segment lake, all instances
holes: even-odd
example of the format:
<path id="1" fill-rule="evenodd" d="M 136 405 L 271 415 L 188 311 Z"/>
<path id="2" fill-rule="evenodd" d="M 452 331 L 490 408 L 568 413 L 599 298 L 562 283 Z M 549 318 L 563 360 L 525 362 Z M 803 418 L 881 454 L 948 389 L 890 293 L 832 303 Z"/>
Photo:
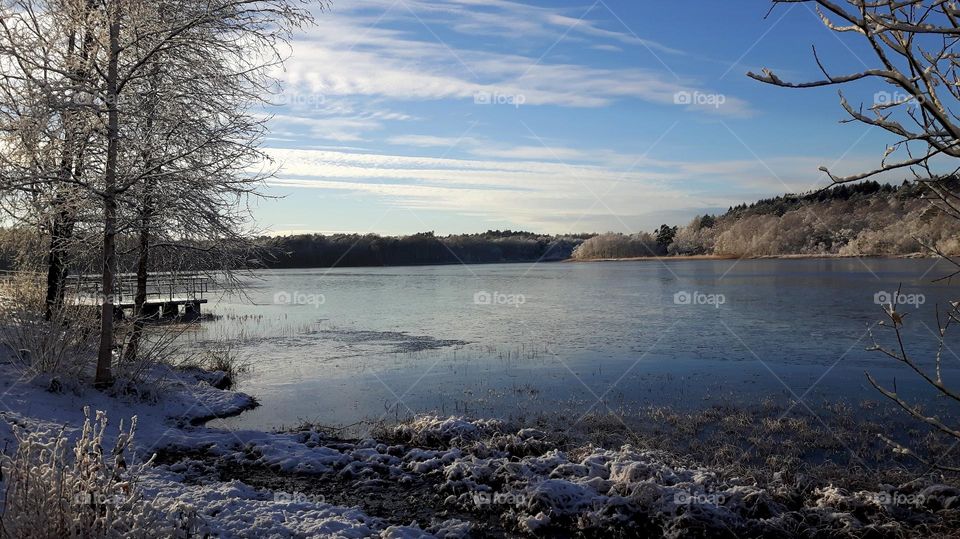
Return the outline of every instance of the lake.
<path id="1" fill-rule="evenodd" d="M 864 370 L 897 387 L 906 397 L 940 405 L 904 366 L 867 348 L 872 342 L 869 328 L 882 344 L 893 344 L 893 331 L 875 324 L 885 317 L 878 302 L 901 288 L 908 352 L 930 366 L 936 349 L 936 304 L 945 305 L 956 291 L 949 283 L 932 281 L 951 272 L 947 263 L 921 259 L 675 260 L 263 271 L 248 281 L 242 294 L 224 294 L 207 308 L 216 316 L 188 334 L 193 346 L 206 346 L 221 338 L 230 341 L 251 366 L 237 388 L 258 398 L 262 407 L 222 422 L 226 427 L 272 429 L 310 421 L 328 425 L 346 425 L 363 420 L 402 419 L 423 412 L 527 419 L 548 412 L 576 420 L 587 413 L 628 412 L 631 408 L 654 405 L 696 408 L 729 401 L 749 406 L 767 398 L 802 402 L 812 408 L 826 401 L 883 399 L 866 381 Z M 948 346 L 943 355 L 946 381 L 959 379 L 960 358 Z"/>

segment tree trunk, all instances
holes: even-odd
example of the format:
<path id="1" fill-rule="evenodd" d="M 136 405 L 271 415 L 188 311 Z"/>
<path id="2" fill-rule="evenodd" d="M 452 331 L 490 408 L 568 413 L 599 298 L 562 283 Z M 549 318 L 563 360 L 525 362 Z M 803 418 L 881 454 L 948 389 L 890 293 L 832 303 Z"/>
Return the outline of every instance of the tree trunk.
<path id="1" fill-rule="evenodd" d="M 106 95 L 108 112 L 107 133 L 108 142 L 104 176 L 103 209 L 104 228 L 103 239 L 102 289 L 104 294 L 101 312 L 101 331 L 95 382 L 96 387 L 106 387 L 112 383 L 112 363 L 114 339 L 114 297 L 115 273 L 117 265 L 116 242 L 117 220 L 117 166 L 119 146 L 118 59 L 120 52 L 120 0 L 113 0 L 107 5 L 109 21 L 109 50 L 106 86 Z"/>
<path id="2" fill-rule="evenodd" d="M 72 234 L 72 228 L 71 217 L 67 211 L 58 211 L 52 227 L 50 245 L 48 256 L 46 294 L 46 306 L 45 319 L 49 321 L 63 305 L 65 290 L 65 283 L 68 273 L 66 258 L 66 245 Z"/>
<path id="3" fill-rule="evenodd" d="M 139 346 L 144 325 L 143 312 L 147 297 L 150 241 L 150 228 L 154 209 L 152 193 L 148 192 L 145 196 L 143 205 L 141 209 L 138 254 L 136 277 L 136 289 L 134 303 L 134 325 L 123 358 L 128 361 L 135 360 L 139 351 Z"/>
<path id="4" fill-rule="evenodd" d="M 76 222 L 75 217 L 68 206 L 70 200 L 61 193 L 54 200 L 54 220 L 51 231 L 51 241 L 48 256 L 46 302 L 45 319 L 49 321 L 63 305 L 66 283 L 69 272 L 67 246 L 72 237 Z M 83 171 L 83 159 L 86 135 L 78 125 L 72 108 L 77 102 L 69 103 L 63 118 L 64 134 L 64 148 L 61 156 L 60 177 L 62 190 L 70 178 L 79 180 Z M 83 88 L 88 76 L 87 63 L 93 43 L 93 33 L 88 24 L 84 29 L 78 58 L 76 60 L 78 67 L 73 74 L 75 86 Z M 73 58 L 77 50 L 77 33 L 72 33 L 68 39 L 67 58 Z M 94 0 L 88 0 L 84 13 L 85 17 L 94 7 Z M 75 90 L 69 94 L 71 99 L 78 98 Z"/>
<path id="5" fill-rule="evenodd" d="M 49 321 L 62 305 L 64 294 L 64 282 L 66 278 L 66 245 L 69 240 L 68 234 L 71 230 L 69 209 L 65 207 L 68 202 L 62 195 L 62 191 L 73 172 L 74 150 L 73 115 L 68 106 L 63 115 L 63 148 L 61 153 L 58 191 L 54 197 L 52 207 L 54 211 L 48 257 L 45 319 Z M 72 33 L 69 37 L 67 47 L 67 58 L 73 58 L 76 48 L 76 34 Z"/>
<path id="6" fill-rule="evenodd" d="M 144 189 L 139 218 L 139 238 L 134 305 L 134 325 L 124 355 L 124 360 L 133 361 L 137 357 L 144 325 L 143 312 L 147 297 L 150 246 L 151 238 L 150 233 L 155 211 L 154 197 L 157 181 L 153 174 L 159 174 L 161 167 L 153 165 L 153 157 L 147 145 L 148 150 L 142 151 L 141 158 L 148 174 L 144 179 Z M 146 137 L 153 137 L 154 118 L 158 106 L 160 66 L 159 61 L 153 60 L 149 79 L 150 87 L 149 100 L 146 112 Z"/>

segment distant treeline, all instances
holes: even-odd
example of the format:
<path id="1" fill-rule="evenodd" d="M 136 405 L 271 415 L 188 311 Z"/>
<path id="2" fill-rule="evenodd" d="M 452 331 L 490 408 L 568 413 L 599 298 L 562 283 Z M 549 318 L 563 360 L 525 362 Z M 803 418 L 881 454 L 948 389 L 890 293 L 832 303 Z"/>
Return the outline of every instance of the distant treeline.
<path id="1" fill-rule="evenodd" d="M 590 238 L 575 250 L 573 259 L 641 257 L 655 255 L 715 255 L 744 257 L 800 254 L 815 255 L 901 255 L 925 251 L 930 246 L 946 254 L 960 254 L 960 222 L 948 216 L 923 197 L 929 188 L 918 182 L 906 182 L 898 186 L 866 181 L 851 185 L 845 184 L 821 191 L 798 195 L 785 195 L 731 207 L 724 214 L 697 216 L 684 227 L 662 226 L 652 234 L 644 232 L 631 235 L 607 233 Z"/>
<path id="2" fill-rule="evenodd" d="M 520 231 L 496 230 L 478 234 L 438 236 L 431 232 L 399 237 L 388 237 L 372 234 L 298 235 L 264 239 L 269 245 L 271 254 L 266 263 L 272 268 L 349 267 L 382 266 L 540 261 L 556 261 L 570 258 L 575 248 L 592 235 L 550 236 Z"/>
<path id="3" fill-rule="evenodd" d="M 264 239 L 273 254 L 266 264 L 274 268 L 376 266 L 510 262 L 696 255 L 744 256 L 811 255 L 899 255 L 920 252 L 931 246 L 949 254 L 960 254 L 960 222 L 947 216 L 924 199 L 925 185 L 908 181 L 898 186 L 866 181 L 810 193 L 785 195 L 731 207 L 723 214 L 698 216 L 683 227 L 663 225 L 653 232 L 590 234 L 551 236 L 522 231 L 498 230 L 477 234 L 438 236 L 430 232 L 401 237 L 388 237 L 371 234 L 301 235 Z"/>
<path id="4" fill-rule="evenodd" d="M 946 254 L 960 255 L 960 222 L 947 216 L 924 197 L 925 185 L 910 181 L 897 186 L 868 181 L 811 193 L 779 196 L 732 207 L 722 214 L 697 216 L 685 226 L 661 225 L 656 231 L 633 234 L 608 233 L 556 236 L 509 230 L 491 230 L 484 233 L 440 236 L 430 232 L 399 237 L 351 234 L 313 234 L 260 238 L 256 252 L 232 258 L 250 260 L 253 266 L 279 268 L 350 267 L 578 260 L 659 256 L 712 255 L 744 257 L 803 254 L 812 255 L 901 255 L 925 251 L 930 246 Z M 0 269 L 40 267 L 42 260 L 23 260 L 24 253 L 45 254 L 44 240 L 25 227 L 0 228 Z M 150 270 L 201 269 L 202 263 L 159 245 L 152 252 Z M 79 251 L 70 273 L 95 272 L 96 244 Z M 120 236 L 121 260 L 125 260 L 135 238 Z M 197 245 L 200 251 L 232 249 L 231 245 L 203 245 Z"/>

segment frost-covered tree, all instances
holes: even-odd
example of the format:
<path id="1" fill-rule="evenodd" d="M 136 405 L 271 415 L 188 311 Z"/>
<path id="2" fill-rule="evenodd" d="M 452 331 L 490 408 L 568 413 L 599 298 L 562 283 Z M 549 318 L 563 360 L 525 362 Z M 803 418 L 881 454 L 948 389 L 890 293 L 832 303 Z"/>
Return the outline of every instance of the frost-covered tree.
<path id="1" fill-rule="evenodd" d="M 628 258 L 666 255 L 666 249 L 660 245 L 654 236 L 645 232 L 632 235 L 628 235 L 617 233 L 608 233 L 595 236 L 586 240 L 573 251 L 572 258 L 579 259 Z"/>
<path id="2" fill-rule="evenodd" d="M 121 260 L 118 244 L 127 235 L 138 235 L 138 269 L 148 267 L 148 250 L 161 244 L 182 259 L 205 249 L 207 256 L 241 251 L 229 249 L 244 233 L 243 198 L 255 192 L 262 176 L 248 172 L 265 157 L 257 150 L 263 126 L 256 108 L 277 89 L 269 70 L 280 60 L 279 49 L 293 28 L 310 21 L 310 13 L 296 0 L 0 0 L 0 174 L 0 190 L 6 211 L 24 223 L 44 223 L 44 232 L 50 236 L 50 282 L 62 280 L 62 239 L 71 239 L 80 213 L 87 224 L 86 253 L 96 252 L 103 296 L 96 383 L 109 384 L 114 350 L 114 291 Z M 54 306 L 63 286 L 54 286 L 50 303 Z"/>
<path id="3" fill-rule="evenodd" d="M 954 220 L 960 219 L 960 191 L 955 180 L 960 169 L 960 115 L 959 52 L 957 44 L 960 39 L 960 9 L 953 0 L 773 0 L 773 4 L 812 3 L 824 26 L 842 39 L 847 36 L 863 41 L 873 53 L 873 63 L 864 70 L 835 73 L 814 48 L 814 58 L 822 74 L 818 80 L 799 82 L 786 81 L 769 69 L 747 75 L 764 83 L 787 88 L 846 87 L 859 82 L 875 82 L 877 91 L 871 104 L 851 105 L 841 89 L 839 102 L 852 121 L 879 128 L 892 135 L 894 142 L 885 149 L 878 165 L 872 169 L 847 176 L 837 176 L 825 167 L 821 168 L 835 183 L 849 183 L 890 171 L 909 171 L 926 186 L 940 212 Z M 928 373 L 906 349 L 901 331 L 904 321 L 894 302 L 886 306 L 887 324 L 894 329 L 898 345 L 889 349 L 876 345 L 876 349 L 908 367 L 936 390 L 939 395 L 960 403 L 960 394 L 945 385 L 941 373 L 941 356 L 937 354 L 934 373 Z M 884 395 L 894 401 L 914 417 L 959 440 L 960 429 L 948 425 L 936 417 L 929 417 L 906 401 L 892 389 L 881 386 L 872 376 L 869 381 Z M 939 350 L 943 349 L 947 328 L 958 320 L 958 303 L 953 303 L 944 318 L 939 319 Z M 909 241 L 911 231 L 903 230 L 895 237 Z M 935 217 L 923 213 L 919 223 L 931 223 Z M 939 254 L 945 254 L 938 246 L 926 244 L 928 248 Z"/>

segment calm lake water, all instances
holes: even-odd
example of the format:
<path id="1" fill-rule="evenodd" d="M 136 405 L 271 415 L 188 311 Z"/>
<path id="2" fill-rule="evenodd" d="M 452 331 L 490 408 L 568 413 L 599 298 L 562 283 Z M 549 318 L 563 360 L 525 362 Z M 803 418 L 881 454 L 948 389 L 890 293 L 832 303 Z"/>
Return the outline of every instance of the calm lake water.
<path id="1" fill-rule="evenodd" d="M 575 418 L 587 413 L 661 404 L 692 408 L 730 401 L 751 405 L 766 397 L 803 400 L 812 406 L 831 400 L 881 399 L 863 376 L 867 369 L 883 382 L 893 383 L 910 399 L 929 399 L 930 395 L 903 366 L 867 348 L 870 326 L 879 342 L 892 345 L 892 330 L 873 326 L 884 317 L 876 298 L 903 288 L 908 350 L 930 366 L 935 350 L 936 304 L 945 305 L 957 287 L 932 281 L 949 273 L 949 265 L 931 260 L 843 259 L 797 260 L 690 260 L 265 271 L 249 282 L 245 294 L 222 297 L 207 309 L 220 317 L 202 324 L 189 338 L 200 347 L 220 338 L 232 341 L 252 366 L 238 388 L 259 398 L 262 407 L 223 422 L 229 427 L 270 429 L 294 425 L 305 420 L 340 426 L 366 419 L 397 419 L 424 412 L 517 418 L 557 411 Z M 947 381 L 960 378 L 960 359 L 949 347 L 943 355 Z"/>

